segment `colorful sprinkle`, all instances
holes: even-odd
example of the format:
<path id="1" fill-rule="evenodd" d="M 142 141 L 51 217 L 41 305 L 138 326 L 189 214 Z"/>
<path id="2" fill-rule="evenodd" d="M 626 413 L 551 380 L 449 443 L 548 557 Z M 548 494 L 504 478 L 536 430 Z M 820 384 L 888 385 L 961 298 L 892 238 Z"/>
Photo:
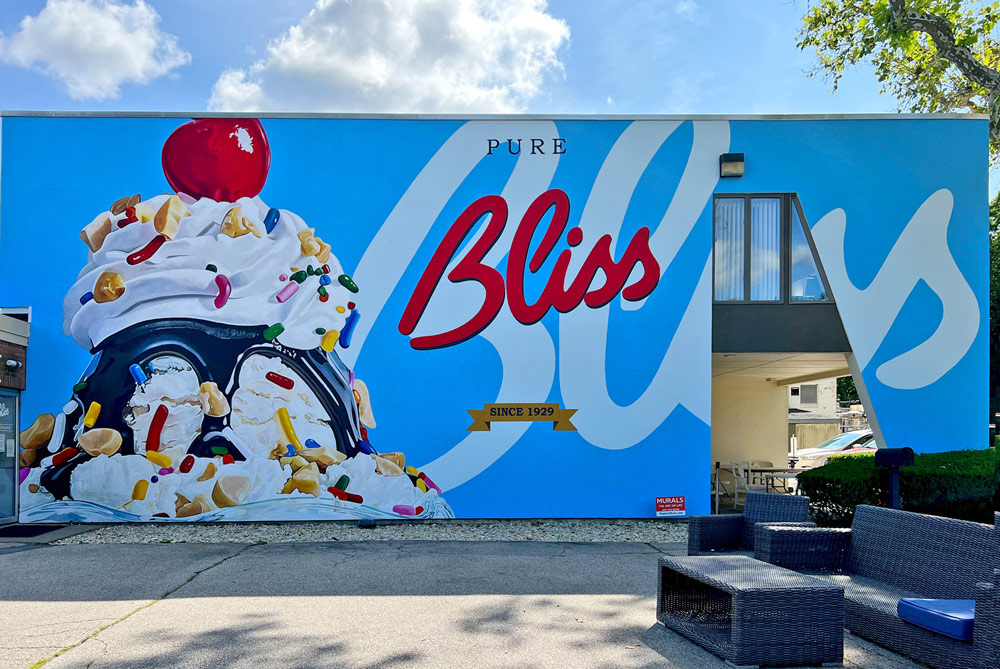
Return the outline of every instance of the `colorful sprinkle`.
<path id="1" fill-rule="evenodd" d="M 307 277 L 306 272 L 302 270 L 300 270 L 293 273 L 289 278 L 297 283 L 301 283 L 305 281 Z"/>
<path id="2" fill-rule="evenodd" d="M 131 493 L 131 500 L 138 500 L 140 501 L 145 499 L 148 489 L 149 481 L 143 479 L 136 482 Z"/>
<path id="3" fill-rule="evenodd" d="M 352 310 L 356 308 L 356 304 L 353 302 L 349 301 L 347 305 L 348 309 L 350 309 Z"/>
<path id="4" fill-rule="evenodd" d="M 392 507 L 393 512 L 399 515 L 410 516 L 416 515 L 414 507 L 410 505 L 399 504 Z"/>
<path id="5" fill-rule="evenodd" d="M 322 349 L 327 352 L 332 352 L 340 334 L 338 330 L 333 329 L 327 331 L 323 336 L 320 344 Z"/>
<path id="6" fill-rule="evenodd" d="M 84 418 L 84 425 L 89 428 L 94 426 L 102 408 L 100 403 L 96 402 L 91 402 Z"/>
<path id="7" fill-rule="evenodd" d="M 280 322 L 272 325 L 266 329 L 263 333 L 263 338 L 267 341 L 272 341 L 281 334 L 284 330 L 284 326 Z"/>
<path id="8" fill-rule="evenodd" d="M 327 295 L 327 291 L 325 287 L 321 285 L 322 286 L 319 286 L 317 291 L 320 296 L 325 296 Z"/>
<path id="9" fill-rule="evenodd" d="M 432 480 L 427 477 L 425 473 L 421 472 L 418 477 L 430 488 L 435 490 L 438 494 L 442 494 L 442 490 Z"/>
<path id="10" fill-rule="evenodd" d="M 294 445 L 297 449 L 302 448 L 302 443 L 296 434 L 290 416 L 286 407 L 279 407 L 276 412 L 278 423 L 285 437 L 285 442 Z"/>
<path id="11" fill-rule="evenodd" d="M 294 445 L 288 444 L 286 446 L 286 457 L 294 457 L 296 454 L 296 449 Z M 307 448 L 309 443 L 309 442 L 313 440 L 307 440 L 306 442 Z"/>
<path id="12" fill-rule="evenodd" d="M 363 499 L 361 496 L 341 490 L 335 487 L 329 487 L 328 490 L 335 498 L 345 501 L 355 502 L 359 504 L 363 503 Z"/>
<path id="13" fill-rule="evenodd" d="M 234 456 L 230 454 L 227 454 L 222 457 L 222 464 L 224 465 L 231 464 L 235 462 L 235 460 Z"/>
<path id="14" fill-rule="evenodd" d="M 214 306 L 218 309 L 220 309 L 226 305 L 231 294 L 231 284 L 228 277 L 222 274 L 218 274 L 215 278 L 215 282 L 218 289 L 218 294 L 214 301 Z"/>
<path id="15" fill-rule="evenodd" d="M 279 280 L 283 282 L 287 281 L 288 279 L 288 275 L 283 273 L 279 275 Z"/>
<path id="16" fill-rule="evenodd" d="M 277 293 L 276 298 L 279 303 L 283 303 L 292 297 L 299 289 L 299 283 L 293 282 L 289 282 Z"/>
<path id="17" fill-rule="evenodd" d="M 119 220 L 117 224 L 119 228 L 123 228 L 132 223 L 136 222 L 139 219 L 136 215 L 134 207 L 129 207 L 125 209 L 125 218 Z"/>
<path id="18" fill-rule="evenodd" d="M 56 466 L 60 465 L 68 460 L 78 453 L 77 449 L 74 447 L 68 447 L 56 454 L 52 459 L 52 465 Z"/>
<path id="19" fill-rule="evenodd" d="M 306 448 L 319 448 L 320 444 L 314 440 L 310 438 L 307 438 L 304 443 Z"/>
<path id="20" fill-rule="evenodd" d="M 85 389 L 87 385 L 87 381 L 81 381 L 73 386 L 72 391 L 75 394 L 80 392 Z"/>
<path id="21" fill-rule="evenodd" d="M 349 477 L 345 474 L 340 476 L 336 483 L 334 484 L 334 488 L 341 490 L 346 490 L 350 481 Z"/>
<path id="22" fill-rule="evenodd" d="M 415 509 L 416 515 L 420 515 L 424 513 L 424 507 L 420 506 L 416 506 Z"/>
<path id="23" fill-rule="evenodd" d="M 195 460 L 194 456 L 189 454 L 182 461 L 179 468 L 181 473 L 189 473 L 193 467 Z"/>
<path id="24" fill-rule="evenodd" d="M 308 276 L 312 276 L 316 272 L 313 267 L 312 265 L 308 265 L 306 269 L 306 272 Z"/>
<path id="25" fill-rule="evenodd" d="M 357 445 L 359 450 L 363 453 L 369 455 L 376 454 L 370 443 L 366 440 L 360 440 Z"/>
<path id="26" fill-rule="evenodd" d="M 133 364 L 129 366 L 129 370 L 136 384 L 140 385 L 146 382 L 148 378 L 141 367 L 137 364 Z"/>
<path id="27" fill-rule="evenodd" d="M 328 264 L 324 264 L 322 267 L 324 274 L 330 274 L 331 270 Z"/>
<path id="28" fill-rule="evenodd" d="M 126 260 L 128 264 L 135 265 L 149 259 L 163 244 L 167 240 L 164 235 L 160 234 L 155 237 L 145 246 L 141 249 L 127 256 Z"/>
<path id="29" fill-rule="evenodd" d="M 323 274 L 322 276 L 321 274 L 319 281 L 322 286 L 326 286 L 331 284 L 333 282 L 332 281 L 328 275 Z"/>
<path id="30" fill-rule="evenodd" d="M 169 457 L 156 451 L 147 450 L 145 454 L 146 458 L 155 465 L 163 469 L 171 466 L 172 462 Z"/>
<path id="31" fill-rule="evenodd" d="M 150 479 L 152 483 L 157 483 L 159 480 L 158 476 L 153 475 Z"/>
<path id="32" fill-rule="evenodd" d="M 337 312 L 342 314 L 346 312 L 346 310 L 344 306 L 342 306 L 338 305 L 336 308 Z"/>
<path id="33" fill-rule="evenodd" d="M 280 219 L 280 211 L 274 208 L 270 208 L 267 213 L 264 220 L 264 225 L 267 233 L 270 234 Z"/>
<path id="34" fill-rule="evenodd" d="M 358 293 L 358 287 L 349 275 L 343 274 L 338 277 L 338 281 L 346 288 L 353 293 Z"/>
<path id="35" fill-rule="evenodd" d="M 428 491 L 428 487 L 424 481 L 418 478 L 417 478 L 415 482 L 416 487 L 422 491 L 422 492 L 427 493 Z"/>
<path id="36" fill-rule="evenodd" d="M 314 332 L 318 335 L 322 335 L 326 332 L 325 328 L 319 327 L 317 328 L 316 328 Z"/>
<path id="37" fill-rule="evenodd" d="M 208 264 L 205 269 L 208 271 L 213 272 L 213 273 L 218 271 L 217 265 L 213 264 Z"/>
<path id="38" fill-rule="evenodd" d="M 291 390 L 294 386 L 294 380 L 291 379 L 272 371 L 266 372 L 265 378 L 275 384 L 287 390 Z"/>
<path id="39" fill-rule="evenodd" d="M 92 292 L 89 291 L 85 293 L 80 297 L 80 304 L 82 305 L 92 300 L 94 296 Z"/>
<path id="40" fill-rule="evenodd" d="M 347 319 L 339 340 L 342 348 L 347 349 L 350 345 L 352 336 L 356 326 L 360 318 L 360 312 L 357 310 L 353 310 Z"/>
<path id="41" fill-rule="evenodd" d="M 162 468 L 158 470 L 158 474 L 161 476 L 165 476 L 174 472 L 174 470 L 172 466 L 168 467 Z"/>
<path id="42" fill-rule="evenodd" d="M 160 444 L 161 432 L 169 412 L 168 407 L 164 404 L 160 404 L 155 411 L 151 424 L 147 433 L 146 446 L 146 451 L 158 451 Z"/>
<path id="43" fill-rule="evenodd" d="M 212 446 L 210 450 L 215 455 L 225 455 L 229 453 L 228 447 L 223 446 Z"/>
<path id="44" fill-rule="evenodd" d="M 320 301 L 325 303 L 326 302 L 329 300 L 329 295 L 320 295 L 319 297 Z"/>

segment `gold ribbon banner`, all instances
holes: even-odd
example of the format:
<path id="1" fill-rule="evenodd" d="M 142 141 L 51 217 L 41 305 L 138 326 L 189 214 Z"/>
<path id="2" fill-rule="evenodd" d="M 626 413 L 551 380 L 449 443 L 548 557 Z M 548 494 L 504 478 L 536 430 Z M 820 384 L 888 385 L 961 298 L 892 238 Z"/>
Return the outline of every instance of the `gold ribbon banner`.
<path id="1" fill-rule="evenodd" d="M 487 403 L 482 410 L 477 409 L 467 410 L 474 421 L 466 431 L 490 431 L 490 422 L 552 422 L 554 431 L 576 431 L 576 427 L 570 422 L 570 418 L 576 413 L 577 409 L 562 409 L 559 403 Z"/>

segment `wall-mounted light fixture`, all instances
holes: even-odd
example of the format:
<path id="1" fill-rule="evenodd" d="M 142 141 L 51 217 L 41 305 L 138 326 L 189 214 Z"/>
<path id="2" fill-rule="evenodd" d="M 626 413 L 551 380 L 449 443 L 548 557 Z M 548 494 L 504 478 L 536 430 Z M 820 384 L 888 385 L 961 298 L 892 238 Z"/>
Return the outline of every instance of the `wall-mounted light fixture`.
<path id="1" fill-rule="evenodd" d="M 745 169 L 745 162 L 743 153 L 728 153 L 720 155 L 720 177 L 743 177 Z"/>
<path id="2" fill-rule="evenodd" d="M 15 370 L 23 366 L 23 364 L 19 361 L 11 359 L 5 360 L 5 366 L 10 369 Z"/>

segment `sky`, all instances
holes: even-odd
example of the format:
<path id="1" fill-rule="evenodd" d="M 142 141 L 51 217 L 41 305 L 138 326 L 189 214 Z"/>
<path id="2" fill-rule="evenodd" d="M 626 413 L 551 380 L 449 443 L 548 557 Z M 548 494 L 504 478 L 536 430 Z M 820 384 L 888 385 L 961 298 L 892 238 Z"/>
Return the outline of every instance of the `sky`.
<path id="1" fill-rule="evenodd" d="M 795 41 L 807 3 L 784 0 L 727 1 L 721 0 L 284 0 L 3 0 L 0 4 L 0 110 L 315 111 L 460 113 L 730 113 L 838 113 L 895 111 L 895 99 L 881 94 L 870 69 L 858 68 L 846 74 L 837 93 L 820 77 L 808 78 L 814 54 L 797 50 Z"/>

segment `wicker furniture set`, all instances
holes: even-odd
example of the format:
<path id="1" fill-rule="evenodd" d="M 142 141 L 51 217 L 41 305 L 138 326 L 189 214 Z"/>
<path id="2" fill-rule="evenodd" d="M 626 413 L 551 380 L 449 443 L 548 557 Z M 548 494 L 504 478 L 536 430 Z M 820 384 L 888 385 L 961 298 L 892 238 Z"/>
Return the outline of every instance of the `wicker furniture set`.
<path id="1" fill-rule="evenodd" d="M 712 557 L 668 557 L 659 559 L 657 620 L 661 623 L 713 652 L 735 666 L 826 664 L 841 664 L 843 659 L 843 588 L 836 584 L 765 563 L 746 556 L 729 555 Z"/>
<path id="2" fill-rule="evenodd" d="M 688 527 L 688 555 L 711 555 L 720 552 L 740 552 L 752 557 L 754 549 L 755 528 L 758 523 L 783 523 L 815 527 L 815 523 L 808 520 L 809 498 L 804 496 L 791 496 L 752 492 L 747 494 L 743 515 L 729 514 L 691 517 Z"/>
<path id="3" fill-rule="evenodd" d="M 852 528 L 818 528 L 806 520 L 808 498 L 751 493 L 742 516 L 709 516 L 690 519 L 688 557 L 660 559 L 657 617 L 660 622 L 738 666 L 787 665 L 843 663 L 843 629 L 935 668 L 1000 669 L 1000 512 L 993 526 L 878 507 L 858 506 Z"/>
<path id="4" fill-rule="evenodd" d="M 933 667 L 995 669 L 1000 666 L 1000 569 L 1000 513 L 993 526 L 878 507 L 858 506 L 851 528 L 810 528 L 758 526 L 755 546 L 757 559 L 807 573 L 844 587 L 844 625 L 853 633 Z M 975 623 L 968 617 L 974 611 Z"/>

